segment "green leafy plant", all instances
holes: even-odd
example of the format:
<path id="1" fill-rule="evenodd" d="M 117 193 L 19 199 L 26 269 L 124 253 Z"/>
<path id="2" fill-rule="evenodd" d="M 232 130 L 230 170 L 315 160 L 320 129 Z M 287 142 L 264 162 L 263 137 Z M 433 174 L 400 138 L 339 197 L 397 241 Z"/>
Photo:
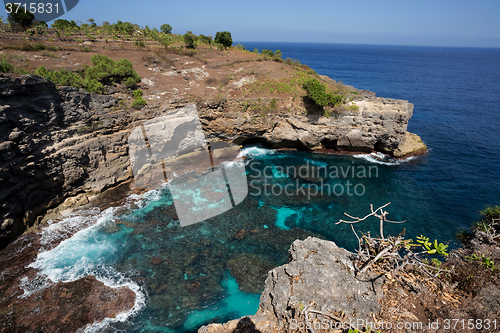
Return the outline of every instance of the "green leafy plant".
<path id="1" fill-rule="evenodd" d="M 52 25 L 52 28 L 61 29 L 59 30 L 70 29 L 78 29 L 78 26 L 74 20 L 70 21 L 63 19 L 56 19 Z"/>
<path id="2" fill-rule="evenodd" d="M 143 106 L 147 105 L 147 101 L 143 98 L 143 92 L 141 89 L 137 89 L 133 91 L 134 100 L 132 103 L 132 107 L 138 109 L 142 108 Z"/>
<path id="3" fill-rule="evenodd" d="M 97 54 L 91 57 L 91 61 L 94 66 L 90 67 L 86 70 L 85 76 L 91 79 L 95 79 L 100 82 L 105 84 L 114 83 L 122 83 L 128 86 L 133 86 L 139 82 L 140 82 L 140 78 L 136 71 L 134 71 L 132 63 L 126 59 L 115 61 L 104 55 Z"/>
<path id="4" fill-rule="evenodd" d="M 143 106 L 147 105 L 147 101 L 142 97 L 139 97 L 135 99 L 134 100 L 132 103 L 132 107 L 138 109 L 142 108 Z"/>
<path id="5" fill-rule="evenodd" d="M 168 24 L 163 24 L 160 28 L 161 31 L 165 34 L 171 34 L 172 30 L 172 27 Z"/>
<path id="6" fill-rule="evenodd" d="M 138 90 L 134 90 L 133 93 L 134 98 L 138 98 L 143 96 L 143 91 L 140 89 L 136 89 Z"/>
<path id="7" fill-rule="evenodd" d="M 33 25 L 35 18 L 34 14 L 27 10 L 19 4 L 11 3 L 7 3 L 5 7 L 8 14 L 8 20 L 11 25 L 19 25 L 25 30 Z"/>
<path id="8" fill-rule="evenodd" d="M 272 50 L 265 49 L 264 48 L 261 52 L 262 55 L 272 58 L 274 55 L 274 54 Z"/>
<path id="9" fill-rule="evenodd" d="M 183 36 L 183 40 L 185 44 L 186 48 L 194 49 L 196 46 L 195 40 L 192 34 L 188 32 L 189 33 L 184 34 Z"/>
<path id="10" fill-rule="evenodd" d="M 104 85 L 107 84 L 121 83 L 131 87 L 140 82 L 140 77 L 132 68 L 132 64 L 126 59 L 115 61 L 103 55 L 96 54 L 92 57 L 91 61 L 94 66 L 88 66 L 77 73 L 64 70 L 57 71 L 51 70 L 47 70 L 45 66 L 41 66 L 35 70 L 35 74 L 46 78 L 59 85 L 72 86 L 83 88 L 90 92 L 102 94 L 105 89 Z"/>
<path id="11" fill-rule="evenodd" d="M 14 66 L 5 60 L 1 60 L 3 61 L 0 61 L 0 73 L 6 73 L 14 71 Z"/>
<path id="12" fill-rule="evenodd" d="M 487 257 L 483 254 L 482 254 L 479 256 L 475 254 L 474 253 L 471 257 L 466 256 L 466 259 L 477 261 L 481 262 L 481 263 L 484 267 L 488 268 L 492 271 L 494 271 L 500 269 L 500 266 L 495 264 L 491 257 Z"/>
<path id="13" fill-rule="evenodd" d="M 433 243 L 429 242 L 429 238 L 422 235 L 417 237 L 417 243 L 419 243 L 427 252 L 427 254 L 437 254 L 445 256 L 448 256 L 447 250 L 448 246 L 438 242 L 436 239 Z"/>
<path id="14" fill-rule="evenodd" d="M 232 46 L 233 43 L 231 33 L 228 31 L 224 31 L 220 32 L 217 32 L 215 37 L 214 40 L 216 43 L 221 44 L 224 48 L 225 49 Z"/>
<path id="15" fill-rule="evenodd" d="M 274 50 L 273 59 L 276 61 L 282 61 L 282 52 L 280 50 L 276 50 L 275 52 Z"/>
<path id="16" fill-rule="evenodd" d="M 326 86 L 322 84 L 316 79 L 312 78 L 303 83 L 303 87 L 306 92 L 308 97 L 312 100 L 318 105 L 322 107 L 327 106 L 337 106 L 341 105 L 344 101 L 344 96 L 340 95 L 336 95 L 331 93 L 326 93 Z"/>

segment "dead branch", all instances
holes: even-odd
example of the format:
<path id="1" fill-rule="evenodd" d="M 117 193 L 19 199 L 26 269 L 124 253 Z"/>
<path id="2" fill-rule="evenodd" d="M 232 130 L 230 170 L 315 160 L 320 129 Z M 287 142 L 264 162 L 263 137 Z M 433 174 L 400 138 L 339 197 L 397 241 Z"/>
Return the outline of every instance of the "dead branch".
<path id="1" fill-rule="evenodd" d="M 368 217 L 373 216 L 379 218 L 380 228 L 380 237 L 384 240 L 383 227 L 384 222 L 393 223 L 404 223 L 407 221 L 395 221 L 387 220 L 387 216 L 389 213 L 388 211 L 384 211 L 383 208 L 384 208 L 391 204 L 390 202 L 380 207 L 375 210 L 373 210 L 373 204 L 370 204 L 371 213 L 362 218 L 356 217 L 354 217 L 344 212 L 345 215 L 352 219 L 352 221 L 340 220 L 336 224 L 344 223 L 349 224 L 355 224 L 363 221 L 367 219 Z"/>

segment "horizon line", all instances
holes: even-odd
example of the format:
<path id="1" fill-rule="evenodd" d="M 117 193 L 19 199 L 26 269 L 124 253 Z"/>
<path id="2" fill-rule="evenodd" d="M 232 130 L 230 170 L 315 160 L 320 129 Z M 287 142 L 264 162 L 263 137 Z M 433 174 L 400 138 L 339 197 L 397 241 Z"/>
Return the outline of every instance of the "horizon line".
<path id="1" fill-rule="evenodd" d="M 500 49 L 500 46 L 453 46 L 431 45 L 422 45 L 400 44 L 382 44 L 372 43 L 374 44 L 366 43 L 347 43 L 331 42 L 327 42 L 293 41 L 240 41 L 236 40 L 233 44 L 238 43 L 242 43 L 240 44 L 247 43 L 289 43 L 312 44 L 327 44 L 348 45 L 352 45 L 375 46 L 394 46 L 417 47 L 426 47 L 449 48 L 464 48 L 485 49 Z"/>

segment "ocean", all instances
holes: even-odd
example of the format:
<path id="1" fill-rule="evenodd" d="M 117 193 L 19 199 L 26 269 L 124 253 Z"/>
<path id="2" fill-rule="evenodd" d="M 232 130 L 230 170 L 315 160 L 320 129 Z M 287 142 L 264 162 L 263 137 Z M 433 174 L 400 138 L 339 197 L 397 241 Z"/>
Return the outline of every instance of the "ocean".
<path id="1" fill-rule="evenodd" d="M 421 136 L 429 150 L 428 155 L 397 161 L 382 161 L 369 155 L 331 156 L 289 151 L 274 151 L 256 146 L 243 147 L 250 196 L 235 208 L 207 221 L 181 228 L 176 221 L 172 195 L 166 186 L 140 196 L 131 194 L 123 206 L 102 211 L 95 210 L 66 218 L 61 224 L 53 225 L 44 231 L 42 244 L 48 243 L 57 231 L 75 228 L 82 224 L 92 224 L 55 248 L 42 251 L 32 266 L 41 270 L 40 280 L 22 282 L 27 294 L 43 287 L 47 281 L 71 281 L 90 274 L 111 286 L 129 286 L 138 296 L 133 310 L 114 319 L 88 327 L 87 331 L 124 332 L 194 332 L 203 324 L 224 321 L 255 313 L 263 286 L 262 280 L 269 268 L 286 263 L 291 241 L 312 235 L 330 240 L 349 249 L 356 247 L 356 240 L 349 226 L 335 223 L 346 218 L 344 212 L 354 216 L 366 216 L 372 204 L 376 207 L 392 202 L 387 208 L 391 220 L 407 222 L 385 226 L 385 235 L 398 234 L 405 229 L 408 238 L 423 235 L 456 247 L 455 235 L 479 218 L 479 211 L 488 205 L 500 204 L 500 144 L 499 135 L 500 113 L 500 49 L 486 49 L 328 44 L 240 42 L 249 50 L 261 49 L 281 50 L 284 58 L 290 57 L 308 65 L 317 72 L 357 88 L 376 92 L 377 96 L 409 100 L 415 106 L 408 130 Z M 307 180 L 292 173 L 304 166 L 338 172 Z M 378 233 L 378 219 L 355 225 L 358 231 Z M 284 188 L 290 184 L 305 191 L 294 196 L 273 192 L 273 186 Z M 319 179 L 328 192 L 319 194 L 314 185 Z"/>

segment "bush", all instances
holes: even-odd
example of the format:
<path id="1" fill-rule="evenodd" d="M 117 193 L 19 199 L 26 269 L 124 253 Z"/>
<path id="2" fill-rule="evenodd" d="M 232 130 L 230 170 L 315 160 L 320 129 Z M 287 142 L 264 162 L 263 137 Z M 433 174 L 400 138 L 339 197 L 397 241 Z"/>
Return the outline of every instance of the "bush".
<path id="1" fill-rule="evenodd" d="M 140 76 L 133 70 L 132 65 L 127 59 L 123 59 L 115 61 L 103 55 L 96 54 L 92 57 L 91 61 L 94 66 L 85 68 L 76 73 L 64 70 L 57 71 L 49 70 L 42 66 L 36 69 L 35 74 L 46 78 L 59 85 L 72 86 L 85 89 L 90 92 L 102 94 L 104 91 L 104 84 L 122 83 L 128 86 L 133 86 L 140 82 Z"/>
<path id="2" fill-rule="evenodd" d="M 198 37 L 198 39 L 199 41 L 210 45 L 212 43 L 212 39 L 208 36 L 207 36 L 200 34 Z"/>
<path id="3" fill-rule="evenodd" d="M 84 81 L 82 77 L 73 72 L 68 71 L 64 70 L 56 71 L 47 70 L 43 65 L 35 70 L 35 74 L 46 78 L 59 85 L 68 86 L 72 86 L 82 88 L 84 88 Z"/>
<path id="4" fill-rule="evenodd" d="M 19 25 L 25 30 L 34 24 L 35 18 L 34 14 L 27 10 L 23 7 L 13 3 L 7 3 L 5 7 L 8 14 L 8 20 L 11 25 Z"/>
<path id="5" fill-rule="evenodd" d="M 160 28 L 163 33 L 166 34 L 171 34 L 172 30 L 172 27 L 168 24 L 163 24 Z"/>
<path id="6" fill-rule="evenodd" d="M 5 73 L 12 72 L 14 70 L 14 66 L 8 62 L 4 60 L 3 60 L 1 61 L 0 62 L 0 73 Z"/>
<path id="7" fill-rule="evenodd" d="M 44 21 L 36 21 L 34 25 L 36 26 L 34 27 L 39 27 L 48 28 L 48 24 Z"/>
<path id="8" fill-rule="evenodd" d="M 305 82 L 304 81 L 303 87 L 307 94 L 309 98 L 311 98 L 316 104 L 320 106 L 324 106 L 328 105 L 329 102 L 328 97 L 326 93 L 326 87 L 317 80 L 315 79 L 311 79 Z"/>
<path id="9" fill-rule="evenodd" d="M 117 33 L 131 36 L 132 35 L 133 35 L 135 31 L 139 29 L 138 25 L 127 22 L 118 21 L 118 22 L 109 26 L 109 29 L 114 32 Z"/>
<path id="10" fill-rule="evenodd" d="M 74 20 L 70 21 L 63 19 L 58 19 L 57 21 L 56 19 L 52 25 L 52 28 L 61 29 L 59 30 L 70 29 L 78 29 L 78 26 Z"/>
<path id="11" fill-rule="evenodd" d="M 142 97 L 138 97 L 137 99 L 136 97 L 132 103 L 132 107 L 138 109 L 142 108 L 143 106 L 147 105 L 147 101 Z"/>
<path id="12" fill-rule="evenodd" d="M 218 43 L 225 47 L 223 48 L 231 47 L 233 43 L 231 33 L 228 31 L 225 31 L 221 32 L 217 32 L 214 40 L 217 44 Z"/>
<path id="13" fill-rule="evenodd" d="M 138 90 L 134 90 L 133 93 L 134 98 L 138 98 L 143 96 L 143 91 L 140 89 L 136 89 Z"/>
<path id="14" fill-rule="evenodd" d="M 274 55 L 273 51 L 267 49 L 263 49 L 261 53 L 266 56 L 269 57 L 271 57 L 271 59 Z"/>
<path id="15" fill-rule="evenodd" d="M 194 49 L 196 46 L 195 41 L 193 37 L 193 35 L 188 32 L 189 33 L 184 34 L 183 37 L 184 42 L 187 48 L 189 48 Z"/>
<path id="16" fill-rule="evenodd" d="M 98 54 L 96 54 L 91 58 L 91 62 L 95 66 L 87 68 L 85 76 L 90 79 L 94 79 L 104 84 L 117 83 L 123 83 L 128 86 L 132 86 L 140 82 L 140 78 L 136 71 L 133 70 L 132 63 L 126 59 L 122 59 L 118 61 L 115 61 L 106 56 Z"/>
<path id="17" fill-rule="evenodd" d="M 306 92 L 308 97 L 312 99 L 316 104 L 323 107 L 328 105 L 333 106 L 337 106 L 341 105 L 344 101 L 344 96 L 340 95 L 335 95 L 331 93 L 326 93 L 326 86 L 322 84 L 316 79 L 310 79 L 303 83 L 303 87 Z"/>

